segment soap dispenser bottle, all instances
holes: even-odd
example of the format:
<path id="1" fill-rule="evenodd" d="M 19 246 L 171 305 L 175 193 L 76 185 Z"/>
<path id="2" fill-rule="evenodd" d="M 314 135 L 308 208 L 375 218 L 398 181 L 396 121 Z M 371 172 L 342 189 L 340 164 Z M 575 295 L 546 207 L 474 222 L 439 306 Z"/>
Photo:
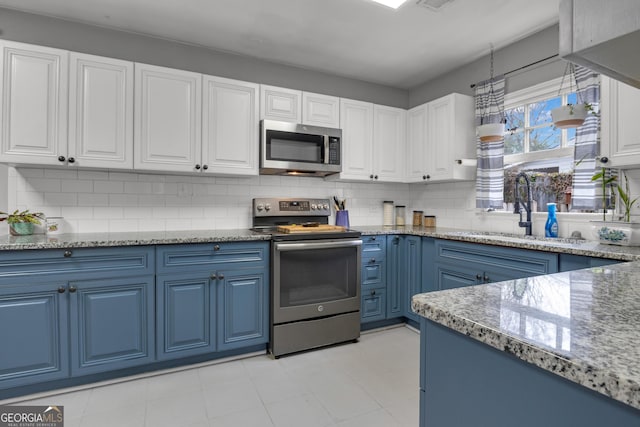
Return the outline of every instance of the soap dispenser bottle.
<path id="1" fill-rule="evenodd" d="M 556 216 L 556 203 L 547 203 L 548 213 L 548 217 L 545 226 L 545 237 L 558 237 L 558 222 Z"/>

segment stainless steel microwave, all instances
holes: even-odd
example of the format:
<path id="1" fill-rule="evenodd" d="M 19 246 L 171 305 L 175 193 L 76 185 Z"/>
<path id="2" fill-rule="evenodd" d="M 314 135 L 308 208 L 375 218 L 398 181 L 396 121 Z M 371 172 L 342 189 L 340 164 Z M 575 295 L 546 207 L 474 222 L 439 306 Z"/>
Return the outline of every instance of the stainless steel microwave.
<path id="1" fill-rule="evenodd" d="M 302 175 L 307 176 L 324 176 L 341 172 L 341 147 L 342 131 L 338 129 L 269 120 L 261 120 L 260 174 Z"/>

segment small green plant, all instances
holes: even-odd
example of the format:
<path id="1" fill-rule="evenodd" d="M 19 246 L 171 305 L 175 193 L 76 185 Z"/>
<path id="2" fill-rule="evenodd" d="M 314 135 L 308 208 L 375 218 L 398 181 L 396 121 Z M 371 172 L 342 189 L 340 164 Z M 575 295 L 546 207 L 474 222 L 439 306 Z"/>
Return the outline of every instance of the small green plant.
<path id="1" fill-rule="evenodd" d="M 596 173 L 592 176 L 591 181 L 596 181 L 601 180 L 602 196 L 603 221 L 606 221 L 607 201 L 607 186 L 617 180 L 617 176 L 607 176 L 607 168 L 602 167 L 600 171 Z"/>
<path id="2" fill-rule="evenodd" d="M 0 222 L 4 221 L 6 220 L 8 224 L 25 223 L 41 224 L 42 213 L 31 213 L 28 209 L 23 211 L 16 210 L 11 214 L 0 212 Z"/>
<path id="3" fill-rule="evenodd" d="M 623 171 L 623 175 L 625 183 L 625 189 L 622 188 L 618 182 L 617 188 L 620 199 L 624 206 L 624 221 L 630 222 L 630 215 L 633 205 L 637 202 L 640 197 L 637 197 L 632 200 L 630 194 L 629 182 L 627 176 Z"/>

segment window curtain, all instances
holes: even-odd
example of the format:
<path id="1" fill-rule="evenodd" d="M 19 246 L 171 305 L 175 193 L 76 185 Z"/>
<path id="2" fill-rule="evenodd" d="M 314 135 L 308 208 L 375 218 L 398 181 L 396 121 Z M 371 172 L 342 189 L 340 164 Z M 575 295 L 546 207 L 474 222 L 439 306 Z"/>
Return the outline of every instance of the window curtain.
<path id="1" fill-rule="evenodd" d="M 504 173 L 503 169 L 504 139 L 496 142 L 481 143 L 476 135 L 477 157 L 476 208 L 493 209 L 503 209 L 503 202 Z M 499 76 L 489 80 L 477 83 L 475 87 L 475 106 L 476 126 L 480 125 L 482 120 L 483 124 L 500 122 L 504 115 L 504 98 L 505 80 L 504 76 Z"/>
<path id="2" fill-rule="evenodd" d="M 599 155 L 600 143 L 600 115 L 588 114 L 584 124 L 576 129 L 576 139 L 574 155 L 575 164 L 574 169 L 572 197 L 572 210 L 597 210 L 603 208 L 602 189 L 598 182 L 593 182 L 592 177 L 600 168 L 595 159 Z M 594 110 L 599 113 L 600 109 L 600 76 L 592 70 L 575 64 L 575 74 L 578 97 L 577 103 L 585 102 L 591 104 Z M 607 175 L 617 174 L 617 171 L 608 170 Z M 608 206 L 610 201 L 608 197 L 605 202 Z"/>

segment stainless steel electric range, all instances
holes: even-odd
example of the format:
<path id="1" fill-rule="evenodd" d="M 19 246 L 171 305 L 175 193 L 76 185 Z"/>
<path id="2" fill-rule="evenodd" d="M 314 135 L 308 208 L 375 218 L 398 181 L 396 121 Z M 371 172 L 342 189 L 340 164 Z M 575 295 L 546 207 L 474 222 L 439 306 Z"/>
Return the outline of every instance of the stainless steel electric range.
<path id="1" fill-rule="evenodd" d="M 357 340 L 360 335 L 360 273 L 362 242 L 359 232 L 328 224 L 331 211 L 330 199 L 286 198 L 255 198 L 253 202 L 253 230 L 271 234 L 271 292 L 270 337 L 269 351 L 275 357 L 290 353 L 338 343 Z"/>

